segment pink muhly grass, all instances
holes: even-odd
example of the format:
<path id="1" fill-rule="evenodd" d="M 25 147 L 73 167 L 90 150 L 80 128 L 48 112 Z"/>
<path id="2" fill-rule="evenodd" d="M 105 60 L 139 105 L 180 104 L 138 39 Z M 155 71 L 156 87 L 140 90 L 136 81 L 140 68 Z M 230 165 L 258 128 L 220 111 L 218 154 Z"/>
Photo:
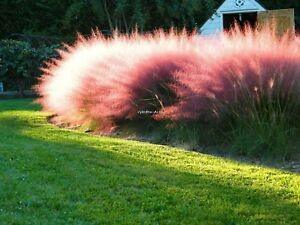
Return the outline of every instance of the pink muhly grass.
<path id="1" fill-rule="evenodd" d="M 152 35 L 141 36 L 137 34 L 130 36 L 116 36 L 111 39 L 105 39 L 101 35 L 97 34 L 86 40 L 81 38 L 73 47 L 68 47 L 68 51 L 61 53 L 61 60 L 49 64 L 45 70 L 45 74 L 38 88 L 38 90 L 42 97 L 40 101 L 45 109 L 57 114 L 67 121 L 73 123 L 80 123 L 97 122 L 102 127 L 112 126 L 115 122 L 120 120 L 137 118 L 139 110 L 150 110 L 157 111 L 175 101 L 175 97 L 168 99 L 172 96 L 168 86 L 176 82 L 174 78 L 176 72 L 181 70 L 182 65 L 187 63 L 191 55 L 196 53 L 198 49 L 194 48 L 196 40 L 194 36 L 189 36 L 184 33 L 177 35 L 172 32 L 167 34 L 160 31 Z M 167 96 L 162 93 L 170 94 L 171 96 Z M 159 90 L 164 88 L 167 89 L 165 91 Z"/>
<path id="2" fill-rule="evenodd" d="M 139 111 L 144 110 L 157 111 L 150 118 L 160 120 L 164 119 L 180 121 L 185 120 L 203 120 L 222 117 L 223 112 L 230 112 L 232 105 L 238 105 L 245 111 L 250 110 L 248 104 L 252 105 L 257 103 L 262 96 L 287 98 L 291 93 L 298 98 L 300 93 L 296 87 L 299 83 L 300 69 L 300 49 L 299 38 L 292 39 L 276 37 L 270 29 L 265 29 L 259 32 L 248 29 L 244 32 L 236 29 L 230 33 L 226 33 L 214 38 L 202 38 L 195 34 L 188 35 L 183 32 L 181 34 L 157 32 L 153 35 L 140 35 L 136 34 L 129 36 L 117 35 L 110 39 L 106 39 L 101 35 L 95 34 L 89 39 L 80 38 L 74 46 L 69 46 L 67 51 L 61 52 L 61 60 L 48 63 L 48 66 L 38 88 L 41 97 L 40 101 L 44 108 L 62 117 L 65 121 L 76 124 L 96 122 L 99 128 L 109 130 L 122 120 L 141 118 Z"/>
<path id="3" fill-rule="evenodd" d="M 281 38 L 277 37 L 272 30 L 266 28 L 261 31 L 253 31 L 247 28 L 244 33 L 237 29 L 229 33 L 225 33 L 216 39 L 210 40 L 201 40 L 198 46 L 201 50 L 198 63 L 192 64 L 187 70 L 179 72 L 178 81 L 179 86 L 175 87 L 175 92 L 180 101 L 167 109 L 161 114 L 166 118 L 171 118 L 177 120 L 185 119 L 190 120 L 205 119 L 213 117 L 220 117 L 224 111 L 232 110 L 233 105 L 238 106 L 241 111 L 254 110 L 250 106 L 255 105 L 267 95 L 270 103 L 278 98 L 284 100 L 288 99 L 291 95 L 299 101 L 300 61 L 300 50 L 299 39 L 290 39 L 286 36 Z M 211 48 L 215 49 L 214 53 L 211 52 Z"/>

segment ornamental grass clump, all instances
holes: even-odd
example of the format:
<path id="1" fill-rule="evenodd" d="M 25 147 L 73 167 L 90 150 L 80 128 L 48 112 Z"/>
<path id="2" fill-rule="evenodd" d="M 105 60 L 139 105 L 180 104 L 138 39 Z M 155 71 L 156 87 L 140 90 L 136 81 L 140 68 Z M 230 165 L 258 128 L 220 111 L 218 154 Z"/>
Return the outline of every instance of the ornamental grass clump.
<path id="1" fill-rule="evenodd" d="M 197 123 L 197 132 L 206 133 L 203 124 L 209 124 L 212 129 L 222 129 L 220 141 L 228 143 L 241 154 L 263 155 L 285 150 L 291 137 L 296 134 L 299 123 L 297 119 L 299 113 L 300 49 L 299 38 L 277 37 L 271 29 L 266 28 L 259 31 L 254 31 L 248 28 L 242 31 L 237 28 L 218 37 L 204 38 L 194 34 L 188 35 L 184 32 L 177 34 L 173 32 L 166 33 L 159 31 L 152 35 L 144 35 L 134 34 L 130 36 L 117 35 L 108 39 L 96 33 L 89 39 L 79 38 L 75 46 L 68 46 L 66 51 L 62 51 L 60 60 L 49 62 L 38 88 L 41 97 L 40 101 L 44 108 L 52 112 L 68 123 L 81 125 L 93 123 L 96 128 L 103 132 L 112 132 L 120 125 L 127 121 L 156 121 L 163 124 L 170 123 L 175 130 L 177 125 L 188 130 L 190 126 L 182 126 L 182 124 L 193 124 L 193 131 Z"/>
<path id="2" fill-rule="evenodd" d="M 99 129 L 108 131 L 116 126 L 119 121 L 141 117 L 152 118 L 154 114 L 159 114 L 160 110 L 173 104 L 177 99 L 172 87 L 177 82 L 175 78 L 177 72 L 183 69 L 184 65 L 190 61 L 189 56 L 198 50 L 192 45 L 194 37 L 185 34 L 177 35 L 173 33 L 166 34 L 158 31 L 155 35 L 142 36 L 135 34 L 129 37 L 117 35 L 109 40 L 99 34 L 95 34 L 89 39 L 79 38 L 78 42 L 72 47 L 67 47 L 68 51 L 61 52 L 61 60 L 48 63 L 48 67 L 44 69 L 45 73 L 38 88 L 41 97 L 40 101 L 44 108 L 58 115 L 67 122 L 75 124 L 96 123 Z M 143 112 L 149 112 L 149 115 L 144 115 Z"/>

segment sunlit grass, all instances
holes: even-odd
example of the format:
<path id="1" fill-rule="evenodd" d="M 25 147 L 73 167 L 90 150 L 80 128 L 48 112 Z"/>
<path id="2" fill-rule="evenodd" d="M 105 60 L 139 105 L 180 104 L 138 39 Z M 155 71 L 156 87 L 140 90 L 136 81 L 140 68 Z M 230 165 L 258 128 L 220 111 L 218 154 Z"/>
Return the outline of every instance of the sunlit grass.
<path id="1" fill-rule="evenodd" d="M 31 100 L 0 101 L 0 224 L 227 224 L 299 224 L 300 180 L 299 175 L 275 169 L 245 164 L 217 157 L 185 151 L 177 148 L 112 138 L 92 136 L 78 131 L 60 129 L 47 123 L 45 118 L 46 114 L 39 111 L 39 106 L 32 104 Z"/>

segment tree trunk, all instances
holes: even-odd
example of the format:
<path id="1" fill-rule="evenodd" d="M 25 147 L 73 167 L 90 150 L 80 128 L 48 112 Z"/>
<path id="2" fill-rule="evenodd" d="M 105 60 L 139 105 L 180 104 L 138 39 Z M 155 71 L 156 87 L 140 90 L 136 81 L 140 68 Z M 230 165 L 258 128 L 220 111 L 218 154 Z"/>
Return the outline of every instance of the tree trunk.
<path id="1" fill-rule="evenodd" d="M 111 18 L 109 12 L 107 4 L 107 1 L 105 0 L 103 0 L 104 9 L 106 14 L 110 29 L 111 33 L 113 33 L 114 29 Z"/>
<path id="2" fill-rule="evenodd" d="M 123 9 L 122 11 L 122 17 L 125 29 L 125 30 L 128 35 L 129 31 L 126 19 Z"/>
<path id="3" fill-rule="evenodd" d="M 23 78 L 17 78 L 16 81 L 17 81 L 18 93 L 18 94 L 20 98 L 24 98 L 25 81 Z"/>

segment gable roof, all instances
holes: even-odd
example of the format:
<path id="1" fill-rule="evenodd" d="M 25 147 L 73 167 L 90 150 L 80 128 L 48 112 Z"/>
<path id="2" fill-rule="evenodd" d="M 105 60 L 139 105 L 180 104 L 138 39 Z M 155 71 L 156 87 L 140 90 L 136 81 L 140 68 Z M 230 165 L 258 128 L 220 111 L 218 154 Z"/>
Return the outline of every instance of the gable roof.
<path id="1" fill-rule="evenodd" d="M 262 11 L 266 9 L 257 1 L 255 0 L 225 0 L 217 10 L 218 13 L 228 13 L 232 12 L 253 11 Z"/>

